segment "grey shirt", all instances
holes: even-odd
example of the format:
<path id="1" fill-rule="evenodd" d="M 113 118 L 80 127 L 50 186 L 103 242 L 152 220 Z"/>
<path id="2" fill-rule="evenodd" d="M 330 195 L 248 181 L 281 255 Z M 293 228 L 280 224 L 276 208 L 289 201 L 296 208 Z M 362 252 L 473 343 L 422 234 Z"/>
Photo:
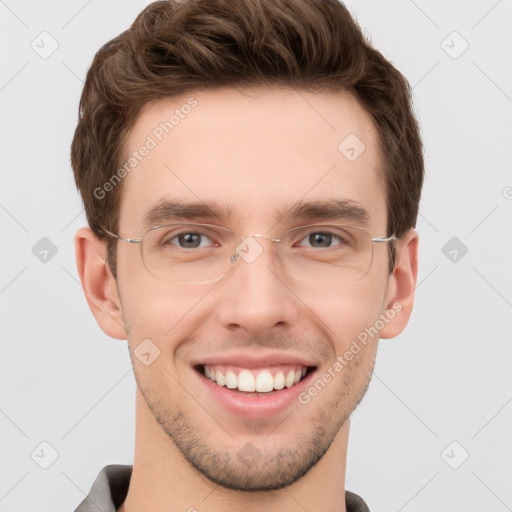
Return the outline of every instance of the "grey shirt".
<path id="1" fill-rule="evenodd" d="M 106 465 L 100 472 L 92 486 L 88 496 L 82 502 L 74 512 L 115 512 L 126 498 L 133 466 L 131 465 Z M 345 491 L 347 512 L 370 512 L 369 508 L 361 497 L 349 491 Z"/>

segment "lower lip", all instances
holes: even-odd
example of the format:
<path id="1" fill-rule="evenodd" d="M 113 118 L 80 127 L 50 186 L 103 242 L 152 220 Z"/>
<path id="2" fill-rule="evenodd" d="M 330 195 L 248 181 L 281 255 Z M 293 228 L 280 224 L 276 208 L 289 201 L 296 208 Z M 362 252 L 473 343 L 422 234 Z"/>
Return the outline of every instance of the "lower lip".
<path id="1" fill-rule="evenodd" d="M 300 381 L 292 387 L 274 391 L 264 395 L 250 394 L 233 391 L 224 386 L 220 386 L 204 376 L 201 372 L 194 369 L 194 372 L 208 392 L 228 411 L 238 416 L 245 418 L 266 418 L 271 417 L 285 410 L 292 404 L 298 402 L 298 395 L 308 386 L 310 381 L 314 375 L 316 371 L 311 371 Z"/>

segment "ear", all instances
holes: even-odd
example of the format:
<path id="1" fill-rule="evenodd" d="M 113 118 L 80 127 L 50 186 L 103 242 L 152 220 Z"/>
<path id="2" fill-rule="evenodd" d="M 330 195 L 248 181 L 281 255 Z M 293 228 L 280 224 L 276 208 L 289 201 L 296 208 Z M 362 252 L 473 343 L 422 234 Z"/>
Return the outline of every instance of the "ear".
<path id="1" fill-rule="evenodd" d="M 418 245 L 419 238 L 417 233 L 414 229 L 410 229 L 395 243 L 396 251 L 396 260 L 394 269 L 392 273 L 389 277 L 388 286 L 385 299 L 385 306 L 388 311 L 388 316 L 389 320 L 380 332 L 380 338 L 392 338 L 398 336 L 405 328 L 412 313 L 417 277 Z"/>
<path id="2" fill-rule="evenodd" d="M 106 244 L 98 238 L 90 228 L 82 227 L 76 233 L 74 239 L 77 269 L 87 302 L 98 324 L 103 331 L 112 338 L 126 340 L 127 336 L 122 315 L 122 309 L 116 282 L 106 261 Z"/>

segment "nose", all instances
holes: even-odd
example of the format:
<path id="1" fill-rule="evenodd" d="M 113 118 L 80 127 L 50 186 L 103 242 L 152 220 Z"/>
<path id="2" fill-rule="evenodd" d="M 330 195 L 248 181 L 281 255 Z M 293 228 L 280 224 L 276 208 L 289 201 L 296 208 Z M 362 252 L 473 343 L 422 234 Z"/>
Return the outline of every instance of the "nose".
<path id="1" fill-rule="evenodd" d="M 299 317 L 300 309 L 300 303 L 292 289 L 292 285 L 287 278 L 279 257 L 277 248 L 270 240 L 249 235 L 237 247 L 236 261 L 230 271 L 218 286 L 219 291 L 217 311 L 220 321 L 225 328 L 232 329 L 245 329 L 255 336 L 264 336 L 269 329 L 295 325 Z"/>

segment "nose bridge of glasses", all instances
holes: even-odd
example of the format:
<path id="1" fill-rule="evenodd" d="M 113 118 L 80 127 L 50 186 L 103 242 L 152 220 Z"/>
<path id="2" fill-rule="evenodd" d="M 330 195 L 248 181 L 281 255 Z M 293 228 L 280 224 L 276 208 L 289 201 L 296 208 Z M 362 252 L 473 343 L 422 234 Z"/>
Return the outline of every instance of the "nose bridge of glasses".
<path id="1" fill-rule="evenodd" d="M 266 246 L 271 247 L 275 246 L 278 256 L 280 251 L 279 249 L 281 240 L 260 234 L 247 234 L 238 242 L 231 255 L 231 262 L 235 262 L 241 259 L 242 260 L 247 263 L 252 263 L 258 259 L 265 250 L 264 246 L 261 242 L 264 240 L 271 243 Z"/>

